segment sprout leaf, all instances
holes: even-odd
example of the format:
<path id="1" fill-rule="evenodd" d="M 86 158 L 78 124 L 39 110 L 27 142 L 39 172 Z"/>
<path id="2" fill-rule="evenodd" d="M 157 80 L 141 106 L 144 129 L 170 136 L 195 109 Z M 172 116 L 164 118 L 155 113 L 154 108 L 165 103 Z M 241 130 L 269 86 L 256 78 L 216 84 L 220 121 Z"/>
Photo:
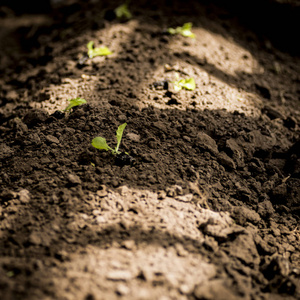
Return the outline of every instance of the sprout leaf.
<path id="1" fill-rule="evenodd" d="M 118 19 L 123 19 L 121 18 L 127 19 L 131 19 L 132 17 L 132 15 L 128 8 L 128 4 L 126 3 L 122 5 L 121 5 L 114 10 L 115 13 Z"/>
<path id="2" fill-rule="evenodd" d="M 181 27 L 172 28 L 168 28 L 168 32 L 173 35 L 177 34 L 181 34 L 182 36 L 187 37 L 195 38 L 195 34 L 191 32 L 192 27 L 192 23 L 190 22 L 183 24 L 183 26 Z"/>
<path id="3" fill-rule="evenodd" d="M 124 130 L 127 124 L 128 123 L 123 123 L 125 124 L 120 125 L 117 130 L 116 132 L 117 144 L 116 148 L 115 149 L 116 153 L 118 153 L 119 148 L 121 141 L 123 133 Z"/>
<path id="4" fill-rule="evenodd" d="M 110 150 L 114 156 L 122 153 L 119 151 L 119 147 L 121 143 L 123 132 L 127 124 L 128 123 L 123 123 L 125 124 L 120 125 L 117 130 L 116 132 L 117 144 L 117 145 L 114 150 L 110 147 L 108 145 L 105 138 L 101 137 L 97 137 L 92 140 L 92 146 L 93 146 L 98 149 L 103 150 Z"/>
<path id="5" fill-rule="evenodd" d="M 190 78 L 186 79 L 183 79 L 179 81 L 179 84 L 184 88 L 188 90 L 193 90 L 197 87 L 196 86 L 194 78 Z"/>
<path id="6" fill-rule="evenodd" d="M 87 55 L 88 53 L 89 58 L 93 58 L 97 56 L 106 56 L 112 54 L 112 53 L 108 48 L 104 46 L 105 47 L 99 47 L 95 48 L 93 47 L 94 43 L 95 42 L 91 41 L 87 44 L 88 51 Z"/>
<path id="7" fill-rule="evenodd" d="M 195 81 L 194 78 L 188 78 L 186 79 L 182 79 L 173 82 L 174 84 L 174 89 L 176 92 L 181 90 L 182 88 L 193 91 L 196 87 Z"/>
<path id="8" fill-rule="evenodd" d="M 92 140 L 92 146 L 93 146 L 98 149 L 102 150 L 106 150 L 106 151 L 110 150 L 112 151 L 113 149 L 109 147 L 107 143 L 105 138 L 101 137 L 97 137 Z"/>
<path id="9" fill-rule="evenodd" d="M 72 109 L 73 107 L 78 106 L 82 104 L 84 104 L 88 102 L 85 99 L 81 98 L 74 98 L 76 99 L 71 99 L 67 100 L 71 103 L 65 108 L 65 111 L 68 111 Z"/>

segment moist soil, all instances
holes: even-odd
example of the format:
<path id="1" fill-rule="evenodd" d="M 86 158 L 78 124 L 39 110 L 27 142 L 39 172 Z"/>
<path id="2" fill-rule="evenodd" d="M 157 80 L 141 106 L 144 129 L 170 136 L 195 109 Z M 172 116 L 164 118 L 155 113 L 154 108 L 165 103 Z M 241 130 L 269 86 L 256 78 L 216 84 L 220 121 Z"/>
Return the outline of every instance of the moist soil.
<path id="1" fill-rule="evenodd" d="M 89 300 L 112 299 L 300 299 L 300 164 L 299 57 L 293 51 L 293 41 L 297 40 L 294 27 L 285 27 L 285 32 L 270 33 L 271 4 L 286 5 L 294 11 L 300 6 L 294 1 L 271 1 L 269 14 L 265 15 L 267 27 L 251 26 L 229 8 L 198 1 L 142 1 L 128 5 L 133 16 L 129 21 L 116 19 L 114 9 L 122 3 L 114 1 L 53 1 L 51 10 L 44 14 L 23 14 L 6 6 L 0 9 L 0 51 L 1 55 L 0 106 L 0 298 L 4 300 L 17 299 L 76 299 Z M 96 137 L 104 137 L 113 149 L 116 143 L 115 131 L 126 122 L 119 156 L 94 148 L 90 142 Z M 195 38 L 167 34 L 167 28 L 179 26 L 192 21 Z M 111 55 L 88 58 L 86 44 L 95 41 L 95 47 L 106 46 L 112 51 Z M 195 78 L 195 90 L 174 90 L 174 80 Z M 79 96 L 88 102 L 65 112 L 69 100 Z M 288 49 L 282 50 L 280 40 L 287 41 L 287 36 L 292 36 Z M 282 14 L 282 24 L 288 24 L 290 16 Z"/>

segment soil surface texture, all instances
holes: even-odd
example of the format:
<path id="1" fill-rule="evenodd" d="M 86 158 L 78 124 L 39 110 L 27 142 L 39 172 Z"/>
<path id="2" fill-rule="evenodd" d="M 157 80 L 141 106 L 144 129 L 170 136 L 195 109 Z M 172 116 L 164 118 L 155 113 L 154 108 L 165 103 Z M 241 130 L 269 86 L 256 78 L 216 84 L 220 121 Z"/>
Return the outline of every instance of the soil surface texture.
<path id="1" fill-rule="evenodd" d="M 299 12 L 299 1 L 262 1 L 267 23 L 263 23 L 258 1 L 259 25 L 245 18 L 241 7 L 221 6 L 220 1 L 133 1 L 128 5 L 132 18 L 117 18 L 115 10 L 123 1 L 73 1 L 52 1 L 24 14 L 8 3 L 0 9 L 0 300 L 77 300 L 140 299 L 169 300 L 300 299 L 300 58 L 293 43 L 297 40 L 295 15 L 288 12 Z M 115 149 L 117 127 L 127 122 L 118 154 L 94 148 L 91 143 L 95 137 L 104 137 L 111 148 Z M 192 22 L 195 38 L 169 34 L 168 28 L 174 28 Z M 87 43 L 94 41 L 94 48 L 107 46 L 112 53 L 106 56 L 87 57 Z M 194 78 L 196 89 L 176 89 L 176 80 Z M 88 102 L 65 111 L 70 99 L 83 98 Z M 283 19 L 270 18 L 281 10 Z M 283 24 L 284 32 L 279 31 L 278 21 Z"/>

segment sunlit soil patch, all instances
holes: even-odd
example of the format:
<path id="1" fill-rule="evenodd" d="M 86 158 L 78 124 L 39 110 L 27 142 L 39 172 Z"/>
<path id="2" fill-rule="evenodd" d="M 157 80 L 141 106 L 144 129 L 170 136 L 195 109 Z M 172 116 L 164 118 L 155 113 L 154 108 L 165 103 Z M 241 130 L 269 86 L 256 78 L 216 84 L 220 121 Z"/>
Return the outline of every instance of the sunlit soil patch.
<path id="1" fill-rule="evenodd" d="M 85 98 L 90 104 L 105 105 L 109 102 L 117 100 L 120 95 L 128 95 L 128 102 L 136 105 L 142 108 L 151 105 L 163 109 L 175 108 L 180 109 L 193 108 L 201 110 L 206 109 L 224 109 L 229 112 L 240 111 L 249 116 L 259 116 L 262 104 L 258 96 L 249 91 L 247 84 L 240 86 L 236 84 L 240 75 L 262 74 L 263 70 L 250 52 L 221 36 L 200 28 L 195 28 L 196 39 L 170 37 L 170 41 L 167 45 L 158 43 L 155 36 L 153 40 L 154 46 L 145 54 L 143 37 L 137 29 L 140 24 L 136 21 L 132 21 L 126 25 L 122 24 L 115 24 L 91 34 L 90 39 L 95 41 L 99 44 L 107 46 L 112 50 L 113 54 L 108 57 L 96 57 L 87 61 L 85 66 L 78 68 L 78 61 L 85 51 L 85 45 L 81 45 L 76 55 L 77 60 L 68 58 L 63 65 L 64 68 L 73 70 L 74 74 L 68 77 L 64 75 L 61 79 L 61 84 L 56 84 L 46 87 L 40 92 L 46 94 L 44 101 L 31 102 L 31 106 L 45 109 L 50 113 L 66 107 L 68 99 L 79 97 Z M 183 90 L 176 92 L 171 88 L 177 75 L 181 78 L 192 77 L 196 83 L 196 89 L 192 91 Z M 167 79 L 170 87 L 166 90 L 152 89 L 153 82 Z M 152 66 L 146 61 L 153 61 Z M 133 48 L 129 50 L 131 43 Z M 148 40 L 148 35 L 144 38 Z M 166 65 L 171 68 L 166 69 Z M 159 52 L 154 51 L 158 48 Z M 161 61 L 158 65 L 157 60 Z"/>

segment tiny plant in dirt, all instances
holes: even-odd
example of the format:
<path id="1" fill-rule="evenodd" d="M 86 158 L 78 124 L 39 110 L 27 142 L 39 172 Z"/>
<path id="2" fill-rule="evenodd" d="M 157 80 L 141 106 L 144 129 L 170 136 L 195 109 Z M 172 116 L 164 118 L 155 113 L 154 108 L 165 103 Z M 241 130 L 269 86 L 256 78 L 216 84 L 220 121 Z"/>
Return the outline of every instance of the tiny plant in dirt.
<path id="1" fill-rule="evenodd" d="M 9 277 L 10 277 L 10 278 L 15 276 L 15 275 L 14 271 L 9 271 L 5 274 Z"/>
<path id="2" fill-rule="evenodd" d="M 180 34 L 185 37 L 195 38 L 195 34 L 191 32 L 192 27 L 192 23 L 190 22 L 183 24 L 183 26 L 174 28 L 168 28 L 168 33 L 172 35 Z"/>
<path id="3" fill-rule="evenodd" d="M 124 166 L 122 165 L 132 164 L 134 160 L 127 152 L 123 152 L 119 151 L 119 149 L 121 142 L 124 130 L 127 125 L 127 123 L 123 123 L 123 124 L 119 126 L 116 132 L 117 145 L 114 149 L 110 147 L 107 143 L 105 138 L 101 137 L 97 137 L 92 140 L 92 146 L 100 150 L 104 150 L 109 151 L 116 157 L 115 161 L 117 165 Z"/>
<path id="4" fill-rule="evenodd" d="M 123 132 L 127 124 L 128 123 L 123 123 L 125 124 L 120 125 L 117 130 L 116 132 L 117 144 L 115 148 L 114 149 L 110 147 L 107 143 L 105 138 L 101 137 L 97 137 L 92 140 L 92 146 L 93 146 L 98 149 L 102 150 L 111 151 L 113 155 L 116 155 L 122 153 L 119 151 L 119 147 L 121 143 Z"/>
<path id="5" fill-rule="evenodd" d="M 85 99 L 81 98 L 76 98 L 72 99 L 67 100 L 70 102 L 68 106 L 66 107 L 64 111 L 67 112 L 69 111 L 74 107 L 87 103 L 87 101 Z"/>
<path id="6" fill-rule="evenodd" d="M 121 20 L 128 20 L 132 18 L 132 15 L 128 8 L 128 2 L 125 3 L 117 7 L 114 11 L 115 13 L 117 18 Z"/>
<path id="7" fill-rule="evenodd" d="M 196 87 L 196 86 L 194 78 L 190 77 L 192 78 L 180 79 L 178 78 L 178 74 L 176 74 L 176 76 L 178 80 L 172 82 L 174 85 L 174 89 L 176 92 L 181 90 L 182 89 L 191 90 L 191 91 L 195 89 Z"/>
<path id="8" fill-rule="evenodd" d="M 106 46 L 94 48 L 94 43 L 95 42 L 91 41 L 87 44 L 88 51 L 87 53 L 88 57 L 92 59 L 93 58 L 97 56 L 106 56 L 112 54 L 112 52 L 108 49 L 110 48 L 104 47 Z"/>

